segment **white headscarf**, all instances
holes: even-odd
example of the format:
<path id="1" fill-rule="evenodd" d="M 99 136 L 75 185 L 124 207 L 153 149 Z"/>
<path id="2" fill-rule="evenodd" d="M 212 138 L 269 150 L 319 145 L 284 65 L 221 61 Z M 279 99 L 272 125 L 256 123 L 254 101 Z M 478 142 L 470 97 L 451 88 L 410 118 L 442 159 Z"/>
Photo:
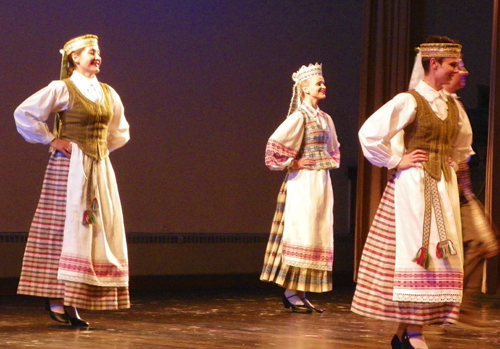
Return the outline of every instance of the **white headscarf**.
<path id="1" fill-rule="evenodd" d="M 425 74 L 424 69 L 422 63 L 422 56 L 419 48 L 417 48 L 417 54 L 415 58 L 415 61 L 408 88 L 410 90 L 415 89 L 416 85 L 424 78 Z"/>

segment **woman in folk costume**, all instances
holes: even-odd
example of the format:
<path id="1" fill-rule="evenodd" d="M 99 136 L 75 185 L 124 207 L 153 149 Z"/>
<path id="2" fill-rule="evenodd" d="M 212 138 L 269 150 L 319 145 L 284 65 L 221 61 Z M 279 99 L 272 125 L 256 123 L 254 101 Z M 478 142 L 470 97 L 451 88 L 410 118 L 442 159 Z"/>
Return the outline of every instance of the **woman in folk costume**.
<path id="1" fill-rule="evenodd" d="M 288 170 L 278 196 L 278 202 L 266 251 L 261 280 L 275 283 L 286 289 L 282 298 L 284 308 L 291 308 L 293 312 L 323 312 L 313 306 L 306 297 L 306 292 L 326 292 L 332 290 L 333 238 L 333 193 L 329 170 L 339 167 L 340 159 L 339 145 L 334 124 L 330 116 L 319 109 L 318 102 L 326 98 L 326 88 L 321 65 L 317 63 L 315 65 L 303 66 L 292 76 L 294 82 L 292 102 L 286 119 L 271 136 L 266 147 L 265 163 L 272 170 Z"/>
<path id="2" fill-rule="evenodd" d="M 17 130 L 27 142 L 51 145 L 51 153 L 44 180 L 40 199 L 31 227 L 24 257 L 18 293 L 46 298 L 46 308 L 53 320 L 75 326 L 88 327 L 88 323 L 79 317 L 76 307 L 94 310 L 130 308 L 128 285 L 128 260 L 122 212 L 115 176 L 108 156 L 110 152 L 124 146 L 129 139 L 129 126 L 125 118 L 123 105 L 116 91 L 96 78 L 102 62 L 97 37 L 93 35 L 84 35 L 68 41 L 62 50 L 63 60 L 60 80 L 54 81 L 25 100 L 16 110 L 14 114 Z M 46 122 L 51 113 L 57 113 L 53 132 L 49 131 Z"/>
<path id="3" fill-rule="evenodd" d="M 442 89 L 458 71 L 457 61 L 460 56 L 461 45 L 446 37 L 433 36 L 420 46 L 421 62 L 425 73 L 414 89 L 397 95 L 369 117 L 359 131 L 359 138 L 365 157 L 374 165 L 397 170 L 387 185 L 367 238 L 359 267 L 357 285 L 352 304 L 352 312 L 377 319 L 399 322 L 399 326 L 391 342 L 392 348 L 428 348 L 422 333 L 423 324 L 452 322 L 456 321 L 462 296 L 463 272 L 463 262 L 459 197 L 455 172 L 459 164 L 473 153 L 471 148 L 472 136 L 466 114 L 458 108 L 454 99 L 445 95 Z"/>

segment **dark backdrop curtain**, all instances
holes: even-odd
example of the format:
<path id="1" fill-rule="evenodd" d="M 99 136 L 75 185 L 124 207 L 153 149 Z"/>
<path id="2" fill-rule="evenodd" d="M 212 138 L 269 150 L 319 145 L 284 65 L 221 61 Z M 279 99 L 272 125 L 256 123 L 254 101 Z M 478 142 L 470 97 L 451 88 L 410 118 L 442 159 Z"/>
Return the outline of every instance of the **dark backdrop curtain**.
<path id="1" fill-rule="evenodd" d="M 376 110 L 398 93 L 406 91 L 414 61 L 415 53 L 414 49 L 425 39 L 425 0 L 365 0 L 364 7 L 363 52 L 361 75 L 359 127 Z M 357 268 L 367 234 L 389 175 L 387 170 L 375 167 L 364 159 L 361 149 L 359 150 L 357 181 L 355 243 L 355 279 L 357 272 Z"/>
<path id="2" fill-rule="evenodd" d="M 500 227 L 500 127 L 500 29 L 500 17 L 499 0 L 494 0 L 492 43 L 491 77 L 490 84 L 490 107 L 489 114 L 487 163 L 486 174 L 485 207 L 493 222 L 498 227 Z M 498 256 L 487 261 L 487 293 L 500 293 L 500 259 Z"/>

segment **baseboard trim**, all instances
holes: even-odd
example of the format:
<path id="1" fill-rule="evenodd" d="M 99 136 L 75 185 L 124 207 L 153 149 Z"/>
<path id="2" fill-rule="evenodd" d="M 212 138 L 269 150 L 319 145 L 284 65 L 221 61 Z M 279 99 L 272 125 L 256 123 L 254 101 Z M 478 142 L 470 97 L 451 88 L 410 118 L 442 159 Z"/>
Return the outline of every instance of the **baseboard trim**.
<path id="1" fill-rule="evenodd" d="M 130 289 L 131 293 L 135 292 L 150 291 L 171 291 L 201 289 L 240 289 L 245 288 L 249 289 L 268 288 L 277 287 L 274 283 L 263 282 L 259 280 L 260 275 L 255 273 L 250 273 L 246 274 L 214 274 L 208 275 L 204 274 L 200 275 L 178 275 L 134 276 L 130 277 Z M 19 278 L 0 278 L 0 295 L 16 295 Z M 351 273 L 334 273 L 334 287 L 347 288 L 354 286 Z"/>
<path id="2" fill-rule="evenodd" d="M 267 243 L 269 237 L 269 233 L 126 233 L 127 244 L 185 244 L 228 243 Z M 28 232 L 0 232 L 0 243 L 26 243 L 28 236 Z M 353 240 L 352 234 L 340 234 L 335 236 L 335 241 L 348 241 Z"/>

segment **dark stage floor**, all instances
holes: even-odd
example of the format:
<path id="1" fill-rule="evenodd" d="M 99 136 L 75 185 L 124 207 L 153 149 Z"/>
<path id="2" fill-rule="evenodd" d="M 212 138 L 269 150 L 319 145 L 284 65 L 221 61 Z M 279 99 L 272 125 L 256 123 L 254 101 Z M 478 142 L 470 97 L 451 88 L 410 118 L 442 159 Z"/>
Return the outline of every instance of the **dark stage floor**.
<path id="1" fill-rule="evenodd" d="M 390 348 L 390 340 L 395 330 L 396 324 L 363 318 L 349 311 L 352 291 L 336 291 L 324 294 L 310 294 L 310 300 L 327 311 L 322 314 L 294 314 L 283 308 L 280 302 L 281 290 L 272 288 L 245 290 L 212 290 L 138 293 L 132 295 L 133 306 L 130 310 L 117 312 L 101 312 L 81 311 L 81 316 L 92 324 L 88 331 L 54 323 L 45 312 L 40 299 L 17 296 L 0 296 L 0 348 L 16 349 L 21 348 L 66 349 L 90 348 L 96 349 L 204 348 L 327 349 Z M 491 349 L 500 347 L 500 297 L 485 297 L 481 311 L 485 317 L 491 320 L 492 328 L 482 329 L 465 328 L 455 325 L 445 327 L 443 334 L 437 334 L 442 327 L 434 326 L 425 335 L 430 349 Z"/>

